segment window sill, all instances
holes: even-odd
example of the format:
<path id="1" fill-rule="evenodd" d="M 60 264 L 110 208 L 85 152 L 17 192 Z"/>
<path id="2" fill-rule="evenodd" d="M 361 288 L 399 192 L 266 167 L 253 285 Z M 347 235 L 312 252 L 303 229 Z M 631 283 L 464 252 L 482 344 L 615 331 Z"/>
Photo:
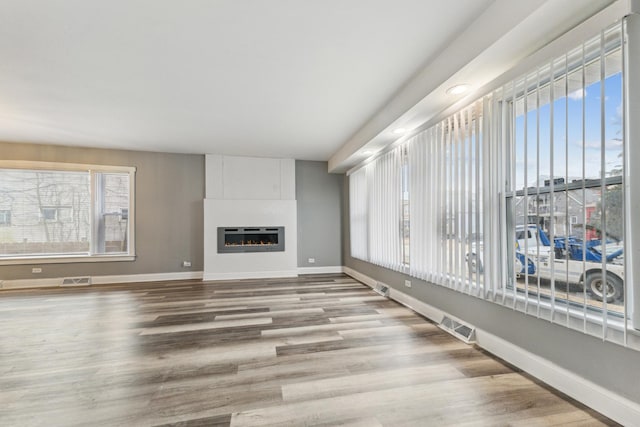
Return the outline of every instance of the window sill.
<path id="1" fill-rule="evenodd" d="M 459 281 L 444 273 L 440 278 L 440 280 L 430 282 L 449 289 L 499 305 L 506 308 L 580 332 L 629 348 L 640 351 L 640 330 L 634 329 L 630 318 L 625 320 L 622 313 L 612 312 L 603 315 L 602 311 L 594 307 L 585 308 L 569 306 L 559 299 L 555 299 L 555 308 L 550 302 L 543 299 L 539 301 L 533 300 L 527 301 L 525 296 L 519 293 L 514 296 L 512 289 L 505 295 L 499 290 L 495 291 L 495 296 L 491 298 L 483 297 L 485 290 L 483 286 L 468 293 L 455 288 L 456 284 L 463 289 L 469 289 L 470 284 L 468 280 L 464 286 Z"/>
<path id="2" fill-rule="evenodd" d="M 633 328 L 630 319 L 625 320 L 621 313 L 610 313 L 604 314 L 598 309 L 589 307 L 585 310 L 581 308 L 571 307 L 557 300 L 554 309 L 548 301 L 529 301 L 527 305 L 529 309 L 525 309 L 525 299 L 522 295 L 518 295 L 515 310 L 524 313 L 535 316 L 535 311 L 539 308 L 537 317 L 568 328 L 592 336 L 640 351 L 640 331 Z M 507 295 L 503 307 L 513 308 L 513 295 Z M 566 316 L 563 320 L 555 319 L 555 315 Z"/>
<path id="3" fill-rule="evenodd" d="M 100 262 L 116 262 L 135 261 L 136 257 L 135 255 L 129 255 L 120 254 L 116 255 L 96 255 L 92 256 L 84 255 L 54 256 L 45 256 L 39 257 L 35 256 L 29 257 L 9 257 L 0 259 L 0 266 L 7 265 L 20 265 L 43 264 L 85 263 Z"/>

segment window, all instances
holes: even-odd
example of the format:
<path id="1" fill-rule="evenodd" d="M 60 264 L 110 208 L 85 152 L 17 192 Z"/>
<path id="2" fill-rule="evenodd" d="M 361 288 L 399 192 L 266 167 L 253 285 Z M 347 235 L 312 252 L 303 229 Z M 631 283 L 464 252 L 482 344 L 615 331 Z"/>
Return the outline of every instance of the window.
<path id="1" fill-rule="evenodd" d="M 56 221 L 58 217 L 58 209 L 54 207 L 55 208 L 48 207 L 45 207 L 41 208 L 41 219 L 44 221 L 50 221 L 48 222 Z"/>
<path id="2" fill-rule="evenodd" d="M 507 84 L 430 127 L 350 175 L 351 200 L 362 215 L 352 215 L 352 251 L 356 232 L 367 236 L 358 240 L 367 261 L 406 272 L 410 275 L 627 346 L 640 348 L 640 334 L 628 333 L 640 323 L 630 278 L 638 274 L 628 254 L 636 224 L 629 219 L 630 200 L 637 200 L 639 192 L 628 185 L 629 163 L 629 121 L 625 121 L 625 91 L 629 91 L 624 59 L 630 39 L 625 39 L 620 22 L 592 39 Z M 396 248 L 404 270 L 398 268 Z"/>
<path id="3" fill-rule="evenodd" d="M 350 196 L 349 200 L 350 218 L 350 236 L 351 256 L 366 261 L 369 259 L 368 254 L 368 217 L 367 213 L 368 207 L 367 174 L 367 168 L 363 167 L 350 175 L 349 180 L 349 192 Z"/>
<path id="4" fill-rule="evenodd" d="M 482 103 L 476 103 L 408 141 L 407 150 L 409 168 L 410 230 L 410 275 L 460 289 L 479 291 L 483 278 L 479 273 L 483 248 L 482 187 Z"/>
<path id="5" fill-rule="evenodd" d="M 404 271 L 405 266 L 403 262 L 403 228 L 404 224 L 403 215 L 402 150 L 399 146 L 382 155 L 370 163 L 350 174 L 350 226 L 351 252 L 352 256 L 397 271 Z"/>
<path id="6" fill-rule="evenodd" d="M 36 258 L 41 262 L 54 261 L 78 261 L 78 258 L 97 259 L 106 257 L 110 260 L 115 260 L 113 256 L 130 257 L 134 255 L 131 210 L 133 205 L 134 169 L 121 167 L 25 162 L 5 162 L 0 162 L 0 202 L 11 207 L 0 219 L 5 219 L 6 226 L 0 236 L 0 263 L 17 263 Z"/>
<path id="7" fill-rule="evenodd" d="M 505 140 L 506 149 L 511 155 L 505 159 L 507 238 L 506 251 L 510 264 L 504 292 L 523 302 L 526 310 L 553 321 L 570 324 L 581 309 L 583 318 L 600 312 L 605 324 L 600 333 L 607 334 L 606 323 L 625 316 L 624 263 L 623 156 L 622 101 L 622 33 L 619 25 L 511 84 L 502 105 L 511 113 L 511 132 Z M 509 245 L 509 236 L 515 234 L 516 246 Z M 525 232 L 536 237 L 524 239 Z"/>
<path id="8" fill-rule="evenodd" d="M 478 102 L 441 123 L 383 154 L 373 161 L 350 174 L 350 198 L 351 252 L 354 257 L 395 270 L 406 272 L 414 276 L 461 289 L 472 289 L 477 293 L 483 280 L 482 274 L 476 274 L 476 262 L 479 272 L 483 249 L 482 180 L 482 103 Z M 461 189 L 454 192 L 458 185 Z"/>
<path id="9" fill-rule="evenodd" d="M 402 271 L 402 230 L 401 211 L 402 207 L 401 196 L 401 174 L 402 160 L 401 149 L 398 147 L 381 156 L 367 166 L 369 176 L 368 189 L 369 196 L 368 223 L 369 261 L 375 264 L 398 271 Z"/>
<path id="10" fill-rule="evenodd" d="M 532 238 L 532 235 L 531 230 L 528 230 L 524 231 L 516 231 L 516 241 L 522 240 L 525 239 L 525 235 L 527 240 Z"/>
<path id="11" fill-rule="evenodd" d="M 11 225 L 11 212 L 10 210 L 2 209 L 4 210 L 0 210 L 0 226 L 7 226 Z"/>
<path id="12" fill-rule="evenodd" d="M 41 220 L 47 222 L 54 222 L 58 221 L 63 222 L 68 222 L 72 221 L 72 206 L 64 206 L 60 207 L 41 207 Z"/>
<path id="13" fill-rule="evenodd" d="M 402 209 L 401 213 L 402 229 L 402 262 L 405 267 L 409 266 L 410 262 L 410 200 L 409 177 L 409 171 L 408 156 L 406 148 L 403 147 L 401 152 L 402 158 L 401 175 Z"/>

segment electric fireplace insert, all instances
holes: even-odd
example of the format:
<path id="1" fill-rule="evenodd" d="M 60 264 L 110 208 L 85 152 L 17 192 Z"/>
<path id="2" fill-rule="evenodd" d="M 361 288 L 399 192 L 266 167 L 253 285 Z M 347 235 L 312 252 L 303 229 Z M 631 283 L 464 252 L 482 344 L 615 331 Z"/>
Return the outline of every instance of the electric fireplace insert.
<path id="1" fill-rule="evenodd" d="M 284 227 L 277 226 L 273 227 L 217 227 L 218 247 L 218 253 L 236 253 L 259 252 L 269 252 L 284 251 Z"/>

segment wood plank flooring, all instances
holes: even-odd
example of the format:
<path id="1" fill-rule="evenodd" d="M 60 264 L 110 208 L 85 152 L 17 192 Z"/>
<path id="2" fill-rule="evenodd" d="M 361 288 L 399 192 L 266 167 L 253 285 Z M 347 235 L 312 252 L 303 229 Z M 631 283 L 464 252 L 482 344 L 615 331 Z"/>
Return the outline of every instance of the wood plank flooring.
<path id="1" fill-rule="evenodd" d="M 0 426 L 168 425 L 187 426 L 476 426 L 616 425 L 610 420 L 551 389 L 475 347 L 464 344 L 406 308 L 375 294 L 367 287 L 344 275 L 317 275 L 298 278 L 218 282 L 160 282 L 59 289 L 0 292 Z"/>

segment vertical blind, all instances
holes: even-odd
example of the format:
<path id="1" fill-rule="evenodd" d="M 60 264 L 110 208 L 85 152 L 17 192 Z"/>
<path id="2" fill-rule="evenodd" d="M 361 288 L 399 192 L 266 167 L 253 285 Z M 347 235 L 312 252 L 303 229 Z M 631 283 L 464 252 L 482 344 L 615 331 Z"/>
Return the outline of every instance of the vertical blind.
<path id="1" fill-rule="evenodd" d="M 349 181 L 350 201 L 349 199 L 350 216 L 350 238 L 351 256 L 363 260 L 368 260 L 368 224 L 367 220 L 368 202 L 367 179 L 367 168 L 362 168 L 350 175 Z"/>
<path id="2" fill-rule="evenodd" d="M 403 269 L 402 234 L 402 149 L 398 147 L 379 157 L 351 175 L 350 180 L 350 190 L 353 195 L 350 199 L 351 233 L 352 256 L 399 272 Z"/>
<path id="3" fill-rule="evenodd" d="M 383 155 L 367 166 L 370 186 L 369 199 L 369 245 L 370 262 L 394 270 L 402 269 L 401 234 L 401 160 L 401 151 L 399 147 Z"/>
<path id="4" fill-rule="evenodd" d="M 482 103 L 475 103 L 408 141 L 407 146 L 410 182 L 410 275 L 471 293 L 478 293 L 481 281 L 479 259 L 482 248 L 482 212 L 481 157 L 482 143 L 481 121 Z"/>
<path id="5" fill-rule="evenodd" d="M 514 81 L 494 93 L 494 97 L 511 115 L 511 130 L 503 145 L 503 152 L 510 154 L 504 159 L 504 189 L 507 244 L 503 248 L 509 259 L 518 258 L 522 265 L 508 270 L 506 280 L 501 281 L 503 295 L 510 295 L 510 303 L 515 309 L 613 341 L 626 342 L 626 326 L 624 236 L 623 175 L 624 144 L 623 129 L 623 37 L 621 25 L 616 25 L 574 49 Z M 546 236 L 548 243 L 536 243 L 536 234 L 539 239 Z"/>
<path id="6" fill-rule="evenodd" d="M 628 313 L 624 282 L 629 267 L 625 261 L 624 158 L 624 38 L 621 24 L 616 24 L 592 39 L 531 71 L 415 136 L 350 175 L 352 256 L 389 268 L 407 272 L 412 276 L 463 292 L 618 343 L 640 347 L 637 337 L 626 334 Z M 408 237 L 402 233 L 402 225 L 408 224 Z"/>

